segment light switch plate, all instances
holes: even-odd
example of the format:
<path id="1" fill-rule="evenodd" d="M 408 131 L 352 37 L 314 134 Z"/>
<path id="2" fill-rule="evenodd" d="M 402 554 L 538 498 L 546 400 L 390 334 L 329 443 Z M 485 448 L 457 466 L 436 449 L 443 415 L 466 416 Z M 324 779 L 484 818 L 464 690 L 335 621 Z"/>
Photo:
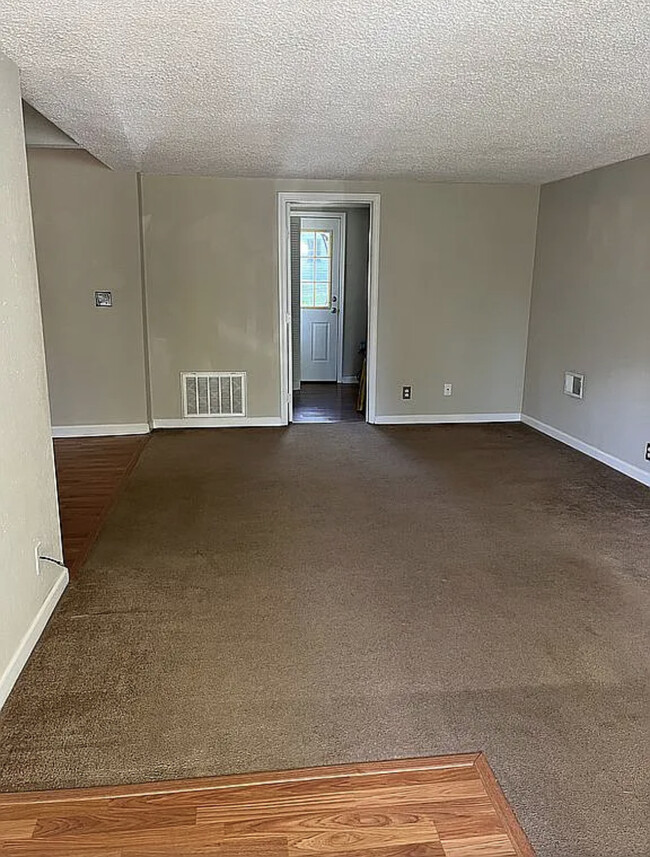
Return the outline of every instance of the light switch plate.
<path id="1" fill-rule="evenodd" d="M 112 298 L 112 292 L 108 291 L 95 291 L 95 307 L 112 307 L 113 303 Z"/>

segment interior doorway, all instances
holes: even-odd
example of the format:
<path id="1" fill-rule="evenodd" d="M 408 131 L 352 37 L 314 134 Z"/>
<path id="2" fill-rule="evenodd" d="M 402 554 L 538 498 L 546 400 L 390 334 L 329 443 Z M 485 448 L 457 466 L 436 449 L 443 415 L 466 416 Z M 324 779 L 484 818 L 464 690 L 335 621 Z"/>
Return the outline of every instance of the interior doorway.
<path id="1" fill-rule="evenodd" d="M 293 259 L 293 240 L 291 280 L 292 292 L 298 290 L 299 313 L 294 312 L 292 322 L 299 327 L 299 342 L 297 336 L 292 339 L 299 350 L 293 365 L 299 370 L 297 379 L 294 371 L 294 390 L 297 382 L 342 382 L 345 311 L 344 293 L 346 261 L 346 213 L 334 212 L 328 215 L 292 213 L 291 222 L 292 235 L 295 230 L 299 230 L 299 262 Z"/>
<path id="2" fill-rule="evenodd" d="M 285 338 L 282 344 L 284 417 L 286 422 L 335 422 L 365 419 L 374 423 L 374 378 L 376 311 L 377 241 L 379 218 L 379 197 L 375 195 L 331 194 L 279 194 L 280 278 L 280 309 Z"/>
<path id="3" fill-rule="evenodd" d="M 292 299 L 292 339 L 293 349 L 292 422 L 335 422 L 365 419 L 365 363 L 367 336 L 369 236 L 370 214 L 367 205 L 334 210 L 308 211 L 298 207 L 292 209 L 290 219 L 290 275 Z"/>

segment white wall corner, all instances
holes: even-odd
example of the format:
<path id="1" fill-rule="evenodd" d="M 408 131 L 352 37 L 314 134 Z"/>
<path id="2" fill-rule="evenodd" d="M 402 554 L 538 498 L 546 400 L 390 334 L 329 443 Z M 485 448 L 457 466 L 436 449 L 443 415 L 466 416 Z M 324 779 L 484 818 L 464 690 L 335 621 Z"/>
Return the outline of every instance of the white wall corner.
<path id="1" fill-rule="evenodd" d="M 588 444 L 583 441 L 541 421 L 528 415 L 522 414 L 521 421 L 532 428 L 592 458 L 645 485 L 650 487 L 650 472 L 638 467 Z"/>
<path id="2" fill-rule="evenodd" d="M 410 414 L 388 415 L 376 415 L 375 424 L 391 425 L 408 424 L 451 424 L 466 423 L 517 422 L 522 418 L 520 413 L 499 413 L 451 414 L 436 414 L 414 415 Z"/>
<path id="3" fill-rule="evenodd" d="M 57 438 L 107 436 L 135 435 L 148 433 L 151 429 L 149 423 L 139 423 L 135 424 L 115 424 L 93 425 L 52 426 L 52 437 Z"/>
<path id="4" fill-rule="evenodd" d="M 0 679 L 0 710 L 4 704 L 45 628 L 57 604 L 69 582 L 69 574 L 67 568 L 62 568 L 58 577 L 13 655 Z"/>

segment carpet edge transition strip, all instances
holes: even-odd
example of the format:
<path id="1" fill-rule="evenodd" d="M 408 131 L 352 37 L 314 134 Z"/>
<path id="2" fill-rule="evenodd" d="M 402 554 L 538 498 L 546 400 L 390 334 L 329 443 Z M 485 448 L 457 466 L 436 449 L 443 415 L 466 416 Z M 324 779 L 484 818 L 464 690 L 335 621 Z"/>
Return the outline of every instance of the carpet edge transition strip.
<path id="1" fill-rule="evenodd" d="M 27 837 L 22 829 L 0 841 L 0 852 L 41 847 L 44 855 L 66 846 L 71 857 L 88 853 L 93 847 L 107 850 L 146 845 L 150 856 L 168 854 L 171 845 L 194 844 L 204 847 L 234 847 L 263 846 L 272 835 L 281 843 L 277 853 L 288 854 L 307 846 L 313 854 L 330 853 L 337 842 L 352 842 L 355 850 L 366 848 L 363 854 L 382 853 L 386 846 L 433 847 L 459 857 L 479 854 L 536 857 L 483 753 L 374 762 L 130 785 L 4 794 L 0 795 L 0 821 L 34 820 L 34 834 Z M 198 809 L 218 812 L 220 823 L 199 824 Z M 160 825 L 160 818 L 185 807 L 188 819 Z M 244 826 L 229 832 L 224 813 Z M 404 812 L 414 813 L 413 800 L 417 803 L 417 815 L 405 823 Z M 443 812 L 445 828 L 440 828 L 436 813 Z M 369 824 L 368 819 L 378 812 L 383 816 Z M 481 808 L 475 812 L 477 798 Z"/>
<path id="2" fill-rule="evenodd" d="M 489 797 L 501 822 L 506 830 L 518 853 L 518 857 L 535 857 L 535 853 L 526 835 L 506 797 L 490 765 L 484 752 L 480 752 L 475 761 L 474 766 L 479 774 Z"/>
<path id="3" fill-rule="evenodd" d="M 428 757 L 417 757 L 281 770 L 254 772 L 172 780 L 153 781 L 146 783 L 96 786 L 84 788 L 58 789 L 27 792 L 0 793 L 0 807 L 19 804 L 85 801 L 166 795 L 232 788 L 334 779 L 345 776 L 360 777 L 376 774 L 390 775 L 410 771 L 422 771 L 463 767 L 474 767 L 480 752 Z"/>

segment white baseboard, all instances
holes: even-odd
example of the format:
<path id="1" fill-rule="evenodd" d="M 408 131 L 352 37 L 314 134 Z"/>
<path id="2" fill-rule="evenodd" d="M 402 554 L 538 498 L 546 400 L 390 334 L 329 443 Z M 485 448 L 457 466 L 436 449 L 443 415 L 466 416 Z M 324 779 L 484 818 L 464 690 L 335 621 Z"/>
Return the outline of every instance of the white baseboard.
<path id="1" fill-rule="evenodd" d="M 349 375 L 347 376 L 342 376 L 342 377 L 339 383 L 344 384 L 359 384 L 359 379 L 357 375 Z"/>
<path id="2" fill-rule="evenodd" d="M 409 414 L 391 415 L 376 415 L 375 424 L 434 424 L 467 423 L 506 422 L 518 422 L 522 418 L 520 413 L 475 413 L 471 414 L 458 414 L 416 415 Z"/>
<path id="3" fill-rule="evenodd" d="M 68 570 L 64 567 L 27 631 L 22 639 L 4 672 L 0 678 L 0 710 L 4 704 L 34 648 L 68 583 L 69 577 Z"/>
<path id="4" fill-rule="evenodd" d="M 104 424 L 90 425 L 56 426 L 52 426 L 52 435 L 54 438 L 77 437 L 109 436 L 147 434 L 150 430 L 150 426 L 146 423 L 139 423 L 137 424 Z"/>
<path id="5" fill-rule="evenodd" d="M 276 427 L 286 425 L 280 417 L 203 417 L 197 418 L 192 417 L 176 419 L 153 419 L 153 429 L 205 428 L 242 427 Z"/>
<path id="6" fill-rule="evenodd" d="M 522 414 L 521 421 L 527 425 L 587 455 L 645 485 L 650 487 L 650 472 L 624 461 L 554 427 L 544 423 L 535 418 Z"/>

